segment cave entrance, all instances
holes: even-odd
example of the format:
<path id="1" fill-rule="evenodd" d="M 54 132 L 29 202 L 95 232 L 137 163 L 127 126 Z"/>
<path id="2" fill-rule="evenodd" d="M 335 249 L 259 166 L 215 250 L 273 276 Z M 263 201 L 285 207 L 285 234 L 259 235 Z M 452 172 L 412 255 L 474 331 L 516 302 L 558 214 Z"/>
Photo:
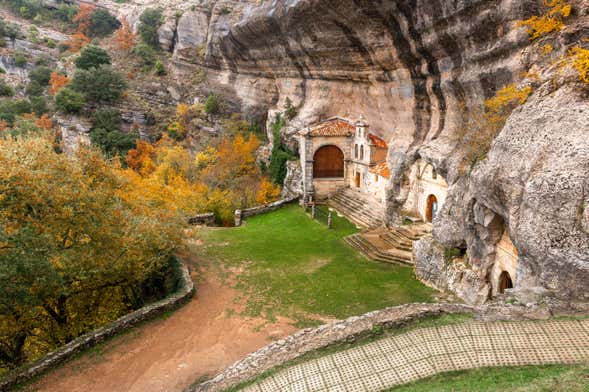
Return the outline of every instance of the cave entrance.
<path id="1" fill-rule="evenodd" d="M 313 166 L 313 178 L 344 178 L 344 154 L 341 149 L 334 145 L 328 145 L 320 148 L 315 152 Z"/>
<path id="2" fill-rule="evenodd" d="M 503 271 L 500 275 L 498 285 L 498 291 L 501 295 L 502 294 L 504 293 L 506 289 L 510 289 L 514 287 L 513 286 L 512 280 L 508 272 L 507 271 Z"/>
<path id="3" fill-rule="evenodd" d="M 426 210 L 426 218 L 427 222 L 433 222 L 433 221 L 437 215 L 438 209 L 438 202 L 437 198 L 433 195 L 429 195 L 427 199 Z"/>

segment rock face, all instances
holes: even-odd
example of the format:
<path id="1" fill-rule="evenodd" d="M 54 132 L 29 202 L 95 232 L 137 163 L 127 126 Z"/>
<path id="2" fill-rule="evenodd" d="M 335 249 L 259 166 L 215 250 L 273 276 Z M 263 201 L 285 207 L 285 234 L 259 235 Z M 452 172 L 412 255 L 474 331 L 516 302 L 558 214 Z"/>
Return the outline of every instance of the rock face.
<path id="1" fill-rule="evenodd" d="M 204 0 L 192 5 L 173 0 L 165 4 L 166 21 L 160 31 L 162 47 L 171 51 L 179 72 L 189 76 L 204 67 L 211 90 L 220 91 L 248 117 L 270 121 L 289 97 L 299 112 L 283 131 L 286 142 L 294 132 L 311 122 L 337 115 L 356 118 L 363 114 L 374 130 L 383 135 L 390 147 L 388 159 L 391 170 L 388 206 L 390 221 L 407 197 L 407 169 L 419 158 L 431 163 L 450 185 L 449 195 L 434 225 L 433 236 L 416 245 L 416 273 L 433 286 L 456 293 L 471 303 L 487 301 L 495 284 L 490 278 L 497 256 L 497 245 L 503 237 L 511 241 L 517 252 L 517 274 L 513 279 L 516 290 L 540 287 L 564 298 L 586 299 L 589 288 L 589 186 L 586 174 L 589 132 L 587 99 L 570 86 L 554 91 L 544 87 L 512 115 L 485 159 L 465 177 L 455 153 L 461 146 L 454 136 L 471 112 L 502 87 L 521 78 L 521 74 L 539 61 L 524 29 L 516 22 L 540 11 L 541 0 L 397 0 L 282 0 L 270 1 Z M 562 54 L 587 31 L 588 1 L 572 0 L 579 28 L 559 35 L 550 43 Z M 142 7 L 163 3 L 150 0 L 120 5 L 121 12 L 135 23 Z M 467 253 L 458 262 L 447 260 L 446 249 L 459 248 Z"/>

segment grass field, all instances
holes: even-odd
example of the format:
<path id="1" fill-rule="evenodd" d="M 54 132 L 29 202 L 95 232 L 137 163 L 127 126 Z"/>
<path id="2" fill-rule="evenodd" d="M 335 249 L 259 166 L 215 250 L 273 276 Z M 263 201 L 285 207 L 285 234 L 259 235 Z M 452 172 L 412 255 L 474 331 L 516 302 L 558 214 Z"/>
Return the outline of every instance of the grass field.
<path id="1" fill-rule="evenodd" d="M 344 243 L 343 237 L 356 232 L 356 228 L 344 219 L 335 217 L 333 230 L 311 219 L 300 207 L 293 205 L 272 213 L 250 218 L 243 227 L 226 229 L 202 229 L 199 234 L 204 243 L 204 254 L 216 266 L 236 271 L 237 287 L 248 298 L 246 314 L 261 315 L 271 318 L 278 314 L 301 321 L 302 326 L 310 323 L 309 315 L 341 318 L 391 306 L 413 302 L 431 302 L 433 291 L 417 281 L 410 267 L 381 264 L 368 260 Z"/>
<path id="2" fill-rule="evenodd" d="M 589 366 L 577 365 L 550 365 L 544 366 L 508 367 L 484 368 L 458 372 L 445 373 L 423 380 L 391 389 L 390 392 L 473 392 L 493 392 L 500 391 L 523 392 L 589 392 Z"/>

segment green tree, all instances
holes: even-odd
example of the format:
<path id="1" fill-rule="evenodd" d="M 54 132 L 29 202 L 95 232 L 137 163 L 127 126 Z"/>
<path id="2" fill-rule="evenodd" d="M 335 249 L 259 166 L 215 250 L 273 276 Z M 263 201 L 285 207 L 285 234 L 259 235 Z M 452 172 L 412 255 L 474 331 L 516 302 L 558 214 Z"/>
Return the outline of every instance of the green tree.
<path id="1" fill-rule="evenodd" d="M 127 152 L 135 147 L 137 135 L 121 131 L 121 117 L 119 111 L 112 109 L 101 109 L 96 112 L 90 134 L 92 143 L 98 146 L 109 156 L 113 156 L 118 155 L 123 157 L 126 156 Z"/>
<path id="2" fill-rule="evenodd" d="M 127 85 L 121 74 L 115 71 L 110 66 L 103 65 L 88 70 L 80 69 L 77 70 L 71 83 L 71 88 L 79 93 L 83 94 L 87 102 L 95 104 L 106 103 L 112 103 L 119 100 Z"/>
<path id="3" fill-rule="evenodd" d="M 218 100 L 215 94 L 211 93 L 212 94 L 209 94 L 205 102 L 205 112 L 208 114 L 215 114 L 217 113 L 219 109 L 219 105 Z"/>
<path id="4" fill-rule="evenodd" d="M 92 37 L 103 37 L 108 35 L 115 31 L 120 26 L 120 22 L 111 14 L 106 10 L 102 8 L 95 8 L 90 17 L 90 24 L 88 34 Z"/>
<path id="5" fill-rule="evenodd" d="M 143 70 L 148 70 L 155 66 L 156 60 L 156 53 L 154 49 L 150 46 L 142 42 L 140 42 L 133 48 L 132 53 L 140 58 Z"/>
<path id="6" fill-rule="evenodd" d="M 139 33 L 141 38 L 144 43 L 150 46 L 155 49 L 159 49 L 160 47 L 158 30 L 163 22 L 163 15 L 161 10 L 157 8 L 146 8 L 140 17 Z"/>
<path id="7" fill-rule="evenodd" d="M 29 72 L 29 79 L 32 81 L 36 81 L 40 85 L 44 87 L 48 85 L 51 77 L 52 70 L 49 68 L 45 66 L 39 66 Z"/>
<path id="8" fill-rule="evenodd" d="M 9 97 L 13 96 L 15 93 L 14 89 L 10 86 L 2 79 L 0 79 L 0 96 Z"/>
<path id="9" fill-rule="evenodd" d="M 82 94 L 67 87 L 60 90 L 55 99 L 56 108 L 60 111 L 66 113 L 79 113 L 84 107 L 86 103 Z"/>
<path id="10" fill-rule="evenodd" d="M 102 65 L 111 65 L 111 59 L 108 53 L 103 49 L 99 47 L 92 45 L 86 45 L 81 51 L 79 56 L 75 59 L 75 65 L 79 68 L 87 70 L 91 68 L 96 68 Z"/>
<path id="11" fill-rule="evenodd" d="M 284 124 L 284 120 L 278 112 L 272 127 L 273 125 L 273 135 L 274 141 L 270 159 L 269 170 L 269 176 L 273 183 L 279 185 L 283 185 L 287 172 L 287 161 L 295 159 L 295 155 L 285 146 L 283 144 L 280 137 L 280 132 Z"/>

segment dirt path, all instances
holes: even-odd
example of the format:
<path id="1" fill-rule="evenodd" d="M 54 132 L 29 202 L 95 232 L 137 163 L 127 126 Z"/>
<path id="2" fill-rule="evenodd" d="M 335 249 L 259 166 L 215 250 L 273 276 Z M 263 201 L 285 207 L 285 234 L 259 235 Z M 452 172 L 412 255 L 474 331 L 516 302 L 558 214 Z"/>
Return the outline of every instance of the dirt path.
<path id="1" fill-rule="evenodd" d="M 32 390 L 63 392 L 89 391 L 98 392 L 133 392 L 182 391 L 200 377 L 214 374 L 251 352 L 267 344 L 272 340 L 291 334 L 295 331 L 289 320 L 279 319 L 275 324 L 267 324 L 266 320 L 245 318 L 227 310 L 235 307 L 236 292 L 222 283 L 213 273 L 205 272 L 198 285 L 198 292 L 192 301 L 167 318 L 148 323 L 108 343 L 104 348 L 88 353 L 53 372 L 32 386 Z"/>

